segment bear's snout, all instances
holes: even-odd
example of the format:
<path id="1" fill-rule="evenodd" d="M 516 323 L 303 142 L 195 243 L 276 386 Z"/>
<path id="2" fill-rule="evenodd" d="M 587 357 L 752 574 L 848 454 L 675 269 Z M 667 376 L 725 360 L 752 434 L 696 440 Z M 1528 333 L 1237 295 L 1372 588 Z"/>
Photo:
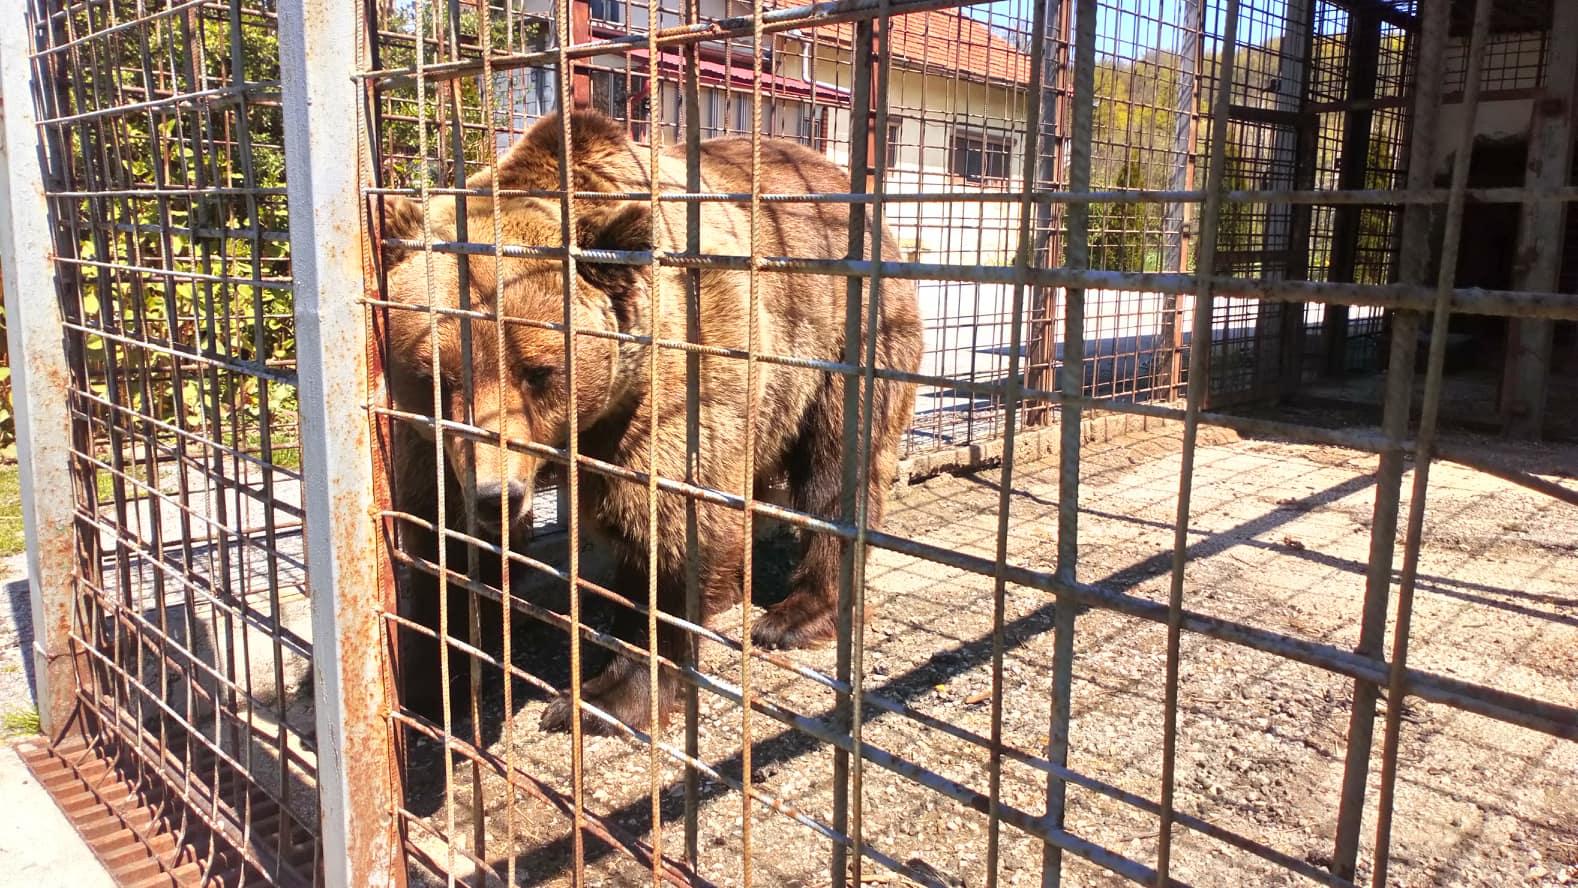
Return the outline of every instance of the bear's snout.
<path id="1" fill-rule="evenodd" d="M 504 484 L 494 482 L 478 484 L 472 498 L 473 507 L 479 524 L 493 530 L 499 529 L 501 510 L 505 510 L 511 523 L 523 518 L 529 506 L 530 492 L 528 486 L 516 481 L 510 481 Z"/>

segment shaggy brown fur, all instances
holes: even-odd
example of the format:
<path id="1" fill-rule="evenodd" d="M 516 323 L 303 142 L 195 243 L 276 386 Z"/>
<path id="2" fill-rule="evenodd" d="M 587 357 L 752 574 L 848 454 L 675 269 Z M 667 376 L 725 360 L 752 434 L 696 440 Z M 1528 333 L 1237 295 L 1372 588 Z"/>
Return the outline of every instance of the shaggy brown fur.
<path id="1" fill-rule="evenodd" d="M 747 392 L 746 363 L 736 357 L 700 357 L 700 438 L 693 483 L 741 495 L 746 418 L 755 415 L 755 484 L 786 477 L 794 506 L 822 518 L 838 518 L 843 471 L 844 376 L 758 361 L 754 391 Z M 536 325 L 472 321 L 470 366 L 463 361 L 459 319 L 442 317 L 436 339 L 443 412 L 514 440 L 564 448 L 570 426 L 563 332 Z M 575 396 L 581 453 L 643 474 L 653 468 L 664 478 L 687 479 L 686 353 L 660 348 L 654 387 L 645 345 L 578 335 L 575 347 Z M 753 321 L 755 352 L 841 362 L 845 351 L 846 279 L 836 276 L 761 272 L 756 318 L 748 318 L 748 276 L 743 270 L 700 273 L 699 336 L 704 345 L 743 350 Z M 581 262 L 573 309 L 575 329 L 685 340 L 688 323 L 686 271 Z M 807 533 L 789 596 L 755 621 L 753 639 L 765 647 L 807 647 L 833 638 L 840 542 L 832 536 Z M 607 540 L 621 557 L 614 591 L 640 602 L 647 597 L 648 507 L 646 486 L 583 470 L 580 481 L 580 522 Z M 446 435 L 444 445 L 452 483 L 483 524 L 520 520 L 541 461 L 531 454 Z M 492 256 L 469 256 L 464 274 L 453 253 L 398 255 L 388 277 L 389 300 L 411 306 L 458 306 L 461 277 L 467 277 L 469 307 L 492 314 L 497 283 Z M 646 202 L 580 202 L 576 203 L 576 239 L 582 248 L 683 251 L 686 207 L 665 202 L 654 219 Z M 572 114 L 573 186 L 580 191 L 643 192 L 650 188 L 646 149 L 628 142 L 621 127 L 599 114 Z M 841 259 L 848 251 L 847 208 L 830 204 L 766 203 L 761 208 L 757 255 Z M 698 512 L 704 619 L 737 602 L 741 592 L 742 518 L 735 510 L 703 503 Z M 434 340 L 428 311 L 393 310 L 389 327 L 392 397 L 402 410 L 431 415 Z M 913 413 L 913 386 L 879 380 L 874 390 L 873 459 L 867 495 L 871 525 L 879 524 L 896 467 L 896 449 Z M 505 258 L 500 267 L 505 316 L 535 322 L 564 323 L 563 265 L 553 260 Z M 908 281 L 888 280 L 883 287 L 876 341 L 878 367 L 916 372 L 924 346 L 914 289 Z M 848 173 L 804 146 L 762 141 L 763 192 L 840 192 L 848 189 Z M 498 164 L 502 190 L 558 189 L 559 117 L 542 119 Z M 684 613 L 686 499 L 665 492 L 657 502 L 658 589 L 663 610 Z M 584 697 L 635 727 L 650 725 L 646 666 L 618 657 L 603 673 L 585 683 Z M 500 206 L 502 243 L 531 246 L 562 244 L 559 201 L 505 195 Z M 732 137 L 701 145 L 703 192 L 747 192 L 750 186 L 750 141 Z M 741 257 L 751 253 L 749 208 L 709 202 L 702 209 L 702 253 Z M 419 508 L 433 498 L 431 438 L 400 471 L 406 507 Z M 385 211 L 387 237 L 422 239 L 422 216 L 416 205 L 401 198 Z M 493 241 L 492 199 L 472 196 L 465 210 L 469 241 Z M 454 200 L 432 198 L 428 226 L 434 241 L 457 239 Z M 683 191 L 685 161 L 682 147 L 662 153 L 657 177 L 664 191 Z M 614 632 L 640 647 L 645 645 L 646 619 L 623 608 Z M 664 626 L 659 632 L 659 652 L 678 662 L 686 647 L 683 632 Z M 677 678 L 665 670 L 659 696 L 663 723 L 677 696 Z M 562 698 L 543 715 L 546 729 L 567 729 L 570 709 Z M 898 259 L 897 245 L 884 231 L 883 257 Z M 461 381 L 469 374 L 474 394 L 464 404 Z M 485 174 L 468 184 L 487 188 Z"/>

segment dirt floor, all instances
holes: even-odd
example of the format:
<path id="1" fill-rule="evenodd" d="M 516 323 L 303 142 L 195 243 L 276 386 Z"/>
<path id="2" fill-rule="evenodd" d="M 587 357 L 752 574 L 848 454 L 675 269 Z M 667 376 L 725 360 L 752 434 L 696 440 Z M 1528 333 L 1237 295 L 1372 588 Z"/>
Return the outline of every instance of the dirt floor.
<path id="1" fill-rule="evenodd" d="M 1356 644 L 1374 495 L 1374 457 L 1346 450 L 1245 439 L 1217 431 L 1204 435 L 1197 459 L 1185 605 L 1195 611 L 1346 649 Z M 1448 462 L 1434 466 L 1409 662 L 1420 669 L 1565 705 L 1578 704 L 1578 509 Z M 1186 635 L 1182 646 L 1177 808 L 1302 860 L 1322 865 L 1331 853 L 1353 683 L 1322 671 L 1227 643 Z M 1565 884 L 1578 880 L 1578 744 L 1411 699 L 1404 712 L 1391 873 L 1399 885 Z M 991 578 L 875 549 L 869 560 L 865 688 L 917 713 L 983 737 L 990 735 Z M 1149 800 L 1160 796 L 1166 628 L 1095 609 L 1077 617 L 1069 767 Z M 1161 602 L 1167 597 L 1179 460 L 1179 428 L 1168 425 L 1087 446 L 1082 459 L 1079 579 Z M 935 874 L 932 884 L 984 886 L 989 823 L 984 815 L 872 763 L 865 767 L 864 836 L 878 852 Z M 1039 755 L 1048 741 L 1053 601 L 1041 591 L 1010 585 L 1006 601 L 1003 739 L 1012 748 Z M 885 531 L 991 559 L 994 553 L 999 471 L 935 477 L 899 490 Z M 486 859 L 501 869 L 512 857 L 520 884 L 569 884 L 573 844 L 561 813 L 485 775 Z M 755 783 L 808 817 L 831 823 L 833 758 L 829 748 L 758 713 L 752 717 L 751 767 Z M 589 738 L 585 746 L 585 805 L 650 842 L 653 788 L 647 748 L 620 738 Z M 990 785 L 986 749 L 900 715 L 872 711 L 866 722 L 866 742 L 983 794 Z M 785 814 L 757 807 L 751 813 L 752 883 L 807 888 L 828 884 L 829 841 Z M 1015 565 L 1050 571 L 1056 551 L 1056 455 L 1020 465 L 1014 476 L 1008 553 Z M 1069 788 L 1068 831 L 1148 866 L 1156 863 L 1156 817 L 1083 788 Z M 1175 830 L 1172 874 L 1195 885 L 1283 885 L 1306 881 L 1227 844 L 1182 827 Z M 563 792 L 569 785 L 569 738 L 536 730 L 545 697 L 532 694 L 489 748 L 493 754 Z M 743 883 L 741 794 L 704 779 L 700 817 L 700 874 L 720 886 Z M 468 848 L 474 825 L 470 766 L 455 764 L 447 805 L 435 745 L 418 743 L 414 809 L 428 826 Z M 718 696 L 702 692 L 701 757 L 731 779 L 741 774 L 741 711 Z M 814 719 L 831 713 L 832 692 L 760 660 L 751 675 L 759 698 Z M 1042 844 L 1006 823 L 1001 832 L 1001 885 L 1040 885 Z M 1486 444 L 1500 460 L 1559 473 L 1546 476 L 1578 488 L 1578 450 Z M 650 884 L 651 872 L 591 840 L 585 848 L 588 885 Z M 1033 818 L 1045 811 L 1045 776 L 1010 761 L 1002 769 L 1002 801 Z M 659 780 L 664 848 L 681 847 L 680 767 L 666 759 Z M 1065 885 L 1117 884 L 1116 875 L 1065 854 Z M 707 671 L 737 683 L 739 659 L 718 645 L 703 646 Z M 1371 770 L 1363 859 L 1370 858 L 1379 767 Z M 834 670 L 834 651 L 797 652 L 794 659 L 826 674 Z M 766 586 L 787 547 L 778 540 L 762 548 Z M 534 660 L 563 662 L 558 643 L 536 635 Z M 443 862 L 445 843 L 413 826 L 415 842 Z M 866 884 L 908 884 L 868 861 Z M 718 620 L 720 631 L 738 637 L 739 611 Z M 495 687 L 484 709 L 503 710 Z M 683 746 L 677 724 L 662 739 Z"/>

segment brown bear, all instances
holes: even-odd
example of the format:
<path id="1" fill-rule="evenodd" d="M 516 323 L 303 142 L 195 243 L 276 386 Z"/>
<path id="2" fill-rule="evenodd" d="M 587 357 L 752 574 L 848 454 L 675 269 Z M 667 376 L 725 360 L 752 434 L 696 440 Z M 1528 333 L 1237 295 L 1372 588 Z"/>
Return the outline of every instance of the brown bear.
<path id="1" fill-rule="evenodd" d="M 510 448 L 448 432 L 443 442 L 451 487 L 484 528 L 522 520 L 543 459 L 519 445 L 567 446 L 569 419 L 564 332 L 564 263 L 556 258 L 510 256 L 497 261 L 490 255 L 394 251 L 387 278 L 389 380 L 397 410 L 432 416 L 434 348 L 428 305 L 457 310 L 465 287 L 471 334 L 464 350 L 460 316 L 440 315 L 437 338 L 441 410 L 518 445 Z M 827 520 L 839 517 L 844 464 L 844 374 L 758 360 L 750 393 L 744 359 L 710 352 L 699 357 L 699 442 L 690 477 L 700 486 L 741 496 L 746 418 L 754 414 L 754 484 L 784 479 L 794 507 Z M 574 379 L 580 453 L 629 471 L 687 479 L 687 352 L 660 347 L 654 388 L 645 342 L 580 335 L 576 337 Z M 847 278 L 827 274 L 758 272 L 758 312 L 750 319 L 747 271 L 710 269 L 699 272 L 697 324 L 703 346 L 743 351 L 753 323 L 755 353 L 833 362 L 845 360 Z M 619 559 L 612 590 L 638 603 L 648 600 L 648 534 L 656 531 L 659 607 L 671 614 L 685 613 L 686 501 L 681 493 L 659 493 L 656 528 L 649 528 L 646 485 L 582 468 L 579 478 L 580 526 L 606 540 Z M 691 322 L 685 269 L 582 260 L 572 308 L 575 329 L 683 342 Z M 806 532 L 788 596 L 755 620 L 752 637 L 762 647 L 809 647 L 833 638 L 841 542 L 831 535 Z M 574 235 L 580 249 L 685 251 L 686 206 L 665 201 L 654 219 L 648 201 L 578 199 Z M 571 113 L 574 190 L 642 194 L 650 189 L 649 149 L 629 141 L 622 126 L 598 113 Z M 838 260 L 849 255 L 846 205 L 774 201 L 761 204 L 756 255 Z M 736 508 L 699 502 L 697 558 L 705 620 L 741 598 L 744 525 Z M 874 390 L 868 513 L 870 526 L 879 524 L 915 399 L 912 384 L 878 378 Z M 876 333 L 876 367 L 915 373 L 922 355 L 923 336 L 914 285 L 892 278 L 883 283 Z M 762 139 L 760 189 L 765 193 L 846 192 L 848 172 L 802 145 Z M 559 189 L 560 118 L 554 114 L 540 120 L 496 165 L 501 192 Z M 617 657 L 583 688 L 583 698 L 638 729 L 651 725 L 647 665 Z M 507 193 L 500 198 L 501 243 L 531 247 L 562 245 L 560 200 Z M 723 137 L 700 144 L 701 191 L 742 193 L 750 190 L 751 142 Z M 430 197 L 427 223 L 433 241 L 491 242 L 494 229 L 492 196 L 468 196 L 462 235 L 453 197 Z M 737 203 L 707 202 L 701 208 L 701 253 L 710 256 L 749 256 L 751 251 L 750 209 Z M 398 473 L 405 503 L 431 503 L 434 480 L 432 429 L 411 423 L 428 441 Z M 384 207 L 385 238 L 422 240 L 422 212 L 416 202 L 397 197 Z M 684 191 L 686 165 L 684 147 L 662 151 L 657 174 L 662 191 Z M 646 616 L 620 607 L 614 634 L 645 648 Z M 684 630 L 659 623 L 658 653 L 679 662 L 687 648 Z M 677 702 L 678 676 L 662 671 L 660 725 Z M 561 697 L 542 716 L 545 729 L 569 728 L 569 699 Z M 883 258 L 899 259 L 897 243 L 883 231 Z M 489 320 L 501 291 L 504 331 Z M 491 191 L 485 172 L 468 180 L 469 188 Z M 462 403 L 465 377 L 470 376 L 470 404 Z M 607 730 L 597 719 L 586 719 L 588 730 Z M 861 318 L 862 361 L 868 318 Z"/>

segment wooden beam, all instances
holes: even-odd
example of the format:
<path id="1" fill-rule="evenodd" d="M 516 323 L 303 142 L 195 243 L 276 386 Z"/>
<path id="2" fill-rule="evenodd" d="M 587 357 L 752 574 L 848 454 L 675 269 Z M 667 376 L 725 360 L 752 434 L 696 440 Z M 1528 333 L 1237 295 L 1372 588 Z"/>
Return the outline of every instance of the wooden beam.
<path id="1" fill-rule="evenodd" d="M 1334 5 L 1345 9 L 1355 16 L 1367 16 L 1388 24 L 1410 31 L 1416 30 L 1418 26 L 1417 16 L 1402 12 L 1393 5 L 1383 0 L 1328 0 Z"/>

